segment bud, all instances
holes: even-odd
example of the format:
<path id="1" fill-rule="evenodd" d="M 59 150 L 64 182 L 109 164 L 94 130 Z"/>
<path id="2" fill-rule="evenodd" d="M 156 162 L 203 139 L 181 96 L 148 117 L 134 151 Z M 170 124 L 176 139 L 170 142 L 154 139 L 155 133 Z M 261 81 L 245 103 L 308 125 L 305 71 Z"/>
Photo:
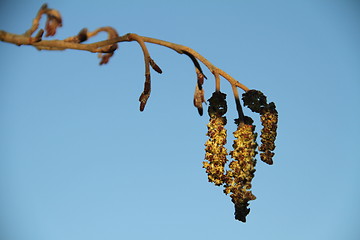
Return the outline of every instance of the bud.
<path id="1" fill-rule="evenodd" d="M 144 89 L 142 93 L 139 98 L 140 104 L 140 111 L 144 111 L 144 109 L 146 105 L 147 101 L 150 96 L 151 88 L 151 79 L 150 74 L 146 74 L 145 77 Z"/>
<path id="2" fill-rule="evenodd" d="M 150 65 L 156 72 L 161 74 L 162 72 L 161 68 L 156 64 L 154 60 L 150 58 L 149 63 Z"/>
<path id="3" fill-rule="evenodd" d="M 54 9 L 50 9 L 46 8 L 45 11 L 45 12 L 47 16 L 46 24 L 45 28 L 46 32 L 46 37 L 50 36 L 54 36 L 56 33 L 57 28 L 62 26 L 62 19 L 59 11 L 58 11 Z"/>
<path id="4" fill-rule="evenodd" d="M 200 89 L 198 85 L 198 83 L 195 88 L 193 102 L 194 105 L 198 110 L 199 115 L 202 116 L 203 114 L 203 107 L 202 105 L 204 101 L 205 103 L 204 93 L 204 89 Z"/>
<path id="5" fill-rule="evenodd" d="M 78 40 L 78 44 L 79 43 L 86 41 L 88 38 L 88 32 L 87 28 L 83 28 L 78 34 L 77 36 Z"/>

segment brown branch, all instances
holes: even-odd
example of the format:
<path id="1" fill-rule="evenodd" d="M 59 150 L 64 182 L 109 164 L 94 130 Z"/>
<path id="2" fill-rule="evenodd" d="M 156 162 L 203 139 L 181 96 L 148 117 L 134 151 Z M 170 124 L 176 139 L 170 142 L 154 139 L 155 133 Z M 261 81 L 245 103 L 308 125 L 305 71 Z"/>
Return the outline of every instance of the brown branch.
<path id="1" fill-rule="evenodd" d="M 227 73 L 214 65 L 203 56 L 194 50 L 186 46 L 154 38 L 142 36 L 132 33 L 128 33 L 120 37 L 114 28 L 108 27 L 101 27 L 89 33 L 87 29 L 83 29 L 75 36 L 67 38 L 63 40 L 43 40 L 42 36 L 44 32 L 41 28 L 34 38 L 30 36 L 38 29 L 40 20 L 43 14 L 47 15 L 46 30 L 46 36 L 53 36 L 56 32 L 56 28 L 62 26 L 62 20 L 59 12 L 54 9 L 49 9 L 45 3 L 38 12 L 32 23 L 31 28 L 21 35 L 15 34 L 0 30 L 0 41 L 11 43 L 19 46 L 24 45 L 29 45 L 33 46 L 39 50 L 64 50 L 69 49 L 87 51 L 100 54 L 101 60 L 100 64 L 106 64 L 117 48 L 119 42 L 126 42 L 137 41 L 143 51 L 145 66 L 145 77 L 144 90 L 139 99 L 141 103 L 140 110 L 143 110 L 150 95 L 151 89 L 150 66 L 156 71 L 161 73 L 162 71 L 151 58 L 145 43 L 151 43 L 169 48 L 180 54 L 185 54 L 189 56 L 194 63 L 198 77 L 198 93 L 202 91 L 199 96 L 203 94 L 202 88 L 199 79 L 199 74 L 206 78 L 198 62 L 198 60 L 204 64 L 215 77 L 215 85 L 216 91 L 220 91 L 220 75 L 230 83 L 233 88 L 240 88 L 247 92 L 250 89 L 236 80 Z M 108 32 L 108 39 L 106 40 L 86 44 L 82 43 L 101 32 Z M 198 97 L 201 101 L 198 101 L 197 107 L 201 105 L 202 98 Z"/>
<path id="2" fill-rule="evenodd" d="M 209 61 L 204 57 L 194 50 L 186 46 L 181 45 L 161 40 L 144 36 L 142 37 L 145 42 L 147 42 L 167 47 L 176 51 L 177 52 L 181 54 L 185 51 L 191 54 L 205 65 L 212 73 L 216 72 L 220 75 L 224 77 L 226 80 L 230 82 L 230 84 L 240 88 L 244 90 L 244 91 L 248 91 L 250 89 L 236 80 L 224 71 L 220 69 L 215 66 Z"/>
<path id="3" fill-rule="evenodd" d="M 249 88 L 239 82 L 227 73 L 221 69 L 215 66 L 209 61 L 204 57 L 194 50 L 186 46 L 154 38 L 147 37 L 143 36 L 138 36 L 142 38 L 144 42 L 152 43 L 154 44 L 163 46 L 171 49 L 179 53 L 180 54 L 184 54 L 182 53 L 187 52 L 191 54 L 205 65 L 210 71 L 210 72 L 215 73 L 215 72 L 225 78 L 230 84 L 240 88 L 248 92 Z M 127 34 L 118 38 L 99 42 L 95 43 L 98 44 L 95 46 L 101 46 L 104 44 L 110 44 L 114 42 L 132 41 L 126 38 L 130 33 Z"/>
<path id="4" fill-rule="evenodd" d="M 111 45 L 115 43 L 137 41 L 130 36 L 133 36 L 137 34 L 130 33 L 111 39 L 88 44 L 84 44 L 78 43 L 67 42 L 63 40 L 44 40 L 35 43 L 31 42 L 29 38 L 23 35 L 19 35 L 10 33 L 4 31 L 0 31 L 0 41 L 11 43 L 18 45 L 31 45 L 35 47 L 40 50 L 63 50 L 67 49 L 82 50 L 92 52 L 102 52 L 101 47 L 107 46 Z M 158 39 L 142 36 L 137 35 L 138 37 L 137 39 L 142 39 L 143 42 L 146 42 L 167 47 L 181 54 L 185 51 L 190 53 L 196 58 L 204 64 L 212 73 L 216 72 L 227 80 L 230 84 L 240 88 L 246 91 L 250 90 L 247 87 L 239 82 L 227 73 L 221 69 L 216 67 L 209 61 L 204 57 L 194 50 L 186 46 L 181 45 L 173 43 Z"/>
<path id="5" fill-rule="evenodd" d="M 131 33 L 133 34 L 128 34 L 129 40 L 131 41 L 133 40 L 137 42 L 140 46 L 143 52 L 145 65 L 145 78 L 144 89 L 142 93 L 139 98 L 140 104 L 140 111 L 143 111 L 147 102 L 148 98 L 150 97 L 151 87 L 150 64 L 154 69 L 160 73 L 161 72 L 162 72 L 160 68 L 155 64 L 154 60 L 151 59 L 149 52 L 143 40 L 139 35 L 135 34 Z"/>

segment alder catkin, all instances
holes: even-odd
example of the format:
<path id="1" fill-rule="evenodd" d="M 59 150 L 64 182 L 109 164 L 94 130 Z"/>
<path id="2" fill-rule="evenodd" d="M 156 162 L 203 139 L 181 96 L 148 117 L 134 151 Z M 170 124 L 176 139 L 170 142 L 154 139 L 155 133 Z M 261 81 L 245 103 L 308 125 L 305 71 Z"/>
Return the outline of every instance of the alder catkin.
<path id="1" fill-rule="evenodd" d="M 269 103 L 266 107 L 262 109 L 260 118 L 263 128 L 260 135 L 261 139 L 261 143 L 262 143 L 258 150 L 262 152 L 260 155 L 261 160 L 268 164 L 273 164 L 273 160 L 272 159 L 274 155 L 275 143 L 277 133 L 278 113 L 277 111 L 274 103 Z"/>
<path id="2" fill-rule="evenodd" d="M 267 164 L 272 165 L 273 161 L 272 159 L 274 155 L 273 150 L 274 152 L 275 146 L 275 142 L 277 134 L 278 112 L 277 112 L 275 104 L 272 102 L 268 104 L 266 97 L 261 91 L 255 90 L 250 90 L 243 94 L 242 98 L 245 106 L 249 107 L 252 111 L 260 114 L 260 118 L 263 128 L 262 128 L 260 137 L 261 139 L 261 144 L 259 148 L 260 154 L 260 159 Z"/>
<path id="3" fill-rule="evenodd" d="M 238 129 L 234 133 L 235 139 L 233 145 L 234 150 L 229 153 L 233 159 L 229 165 L 229 169 L 224 177 L 225 186 L 224 193 L 229 194 L 235 206 L 235 218 L 243 222 L 246 222 L 246 217 L 251 209 L 247 208 L 249 200 L 255 200 L 256 198 L 250 190 L 251 188 L 251 182 L 254 176 L 256 163 L 255 156 L 257 154 L 256 149 L 257 145 L 256 140 L 257 135 L 254 131 L 255 127 L 252 123 L 252 119 L 248 117 L 245 117 L 245 122 L 241 122 L 238 126 Z"/>
<path id="4" fill-rule="evenodd" d="M 224 126 L 226 125 L 227 121 L 225 116 L 223 116 L 227 110 L 226 98 L 226 94 L 219 92 L 214 92 L 212 96 L 208 101 L 209 101 L 208 113 L 210 117 L 210 120 L 207 126 L 208 127 L 208 131 L 206 135 L 210 137 L 205 144 L 205 152 L 206 150 L 205 159 L 206 161 L 203 162 L 203 167 L 205 168 L 208 175 L 208 181 L 213 183 L 218 186 L 223 185 L 224 171 L 224 167 L 227 161 L 227 150 L 224 145 L 226 144 L 227 132 Z"/>
<path id="5" fill-rule="evenodd" d="M 260 113 L 263 107 L 264 108 L 267 104 L 267 99 L 265 95 L 260 91 L 256 90 L 250 90 L 242 94 L 242 99 L 244 103 L 244 106 L 246 106 L 252 110 L 253 112 Z"/>

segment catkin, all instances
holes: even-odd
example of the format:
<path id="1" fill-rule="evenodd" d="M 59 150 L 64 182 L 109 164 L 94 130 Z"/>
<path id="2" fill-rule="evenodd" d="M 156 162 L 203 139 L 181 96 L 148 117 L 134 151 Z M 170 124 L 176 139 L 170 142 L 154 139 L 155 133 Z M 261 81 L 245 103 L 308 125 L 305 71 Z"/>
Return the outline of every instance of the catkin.
<path id="1" fill-rule="evenodd" d="M 213 183 L 218 186 L 223 185 L 224 173 L 224 168 L 227 161 L 227 150 L 224 145 L 226 144 L 227 132 L 224 126 L 225 126 L 227 122 L 226 117 L 222 116 L 227 112 L 226 98 L 226 94 L 219 92 L 214 92 L 212 96 L 209 100 L 209 104 L 208 113 L 210 117 L 210 120 L 207 126 L 208 130 L 207 135 L 209 138 L 205 144 L 205 152 L 206 150 L 205 159 L 206 161 L 203 162 L 203 167 L 205 168 L 208 175 L 208 181 Z"/>
<path id="2" fill-rule="evenodd" d="M 256 163 L 255 156 L 257 154 L 256 149 L 257 146 L 256 139 L 257 134 L 254 132 L 255 128 L 250 118 L 246 117 L 247 122 L 243 124 L 243 122 L 238 125 L 238 129 L 234 133 L 235 138 L 233 145 L 234 150 L 229 153 L 234 160 L 229 165 L 229 169 L 224 177 L 225 185 L 224 193 L 229 194 L 235 206 L 235 218 L 246 223 L 246 217 L 250 210 L 247 206 L 250 200 L 255 200 L 256 198 L 250 190 L 251 188 L 251 182 L 254 176 Z"/>
<path id="3" fill-rule="evenodd" d="M 275 146 L 275 142 L 277 134 L 278 112 L 277 112 L 275 104 L 272 102 L 268 104 L 266 97 L 261 91 L 255 90 L 250 90 L 243 94 L 242 98 L 245 106 L 249 107 L 252 111 L 260 114 L 260 118 L 263 128 L 262 128 L 260 137 L 261 139 L 261 144 L 259 148 L 260 154 L 260 159 L 264 162 L 271 165 L 274 163 L 272 159 L 274 155 L 273 150 L 274 152 Z"/>
<path id="4" fill-rule="evenodd" d="M 277 133 L 278 114 L 274 103 L 270 103 L 262 110 L 261 115 L 260 117 L 263 128 L 260 135 L 262 144 L 260 145 L 259 150 L 263 153 L 260 153 L 260 156 L 261 160 L 268 164 L 273 164 L 273 160 L 272 159 L 274 155 L 273 150 L 274 152 L 275 146 L 275 141 Z"/>

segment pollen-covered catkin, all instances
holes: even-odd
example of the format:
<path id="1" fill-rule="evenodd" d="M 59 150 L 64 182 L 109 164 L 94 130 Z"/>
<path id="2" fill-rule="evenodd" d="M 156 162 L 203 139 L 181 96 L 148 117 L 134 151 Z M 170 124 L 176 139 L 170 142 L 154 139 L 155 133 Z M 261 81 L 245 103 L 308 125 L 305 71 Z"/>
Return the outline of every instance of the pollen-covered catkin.
<path id="1" fill-rule="evenodd" d="M 224 171 L 224 167 L 227 161 L 227 150 L 224 145 L 226 144 L 227 133 L 224 127 L 227 122 L 226 117 L 222 116 L 227 112 L 226 95 L 220 92 L 214 92 L 212 96 L 209 100 L 209 104 L 208 113 L 210 117 L 210 120 L 207 126 L 208 128 L 207 136 L 209 136 L 209 138 L 205 144 L 205 152 L 206 150 L 205 159 L 206 161 L 203 162 L 203 167 L 205 168 L 208 175 L 208 181 L 213 183 L 218 186 L 223 185 Z"/>
<path id="2" fill-rule="evenodd" d="M 246 222 L 246 217 L 251 210 L 247 208 L 249 200 L 255 200 L 256 198 L 250 190 L 251 188 L 251 182 L 254 176 L 256 163 L 255 156 L 257 154 L 256 149 L 257 145 L 256 140 L 257 134 L 254 132 L 255 128 L 250 117 L 245 117 L 245 123 L 241 122 L 238 126 L 238 129 L 234 133 L 235 139 L 233 145 L 234 150 L 230 152 L 230 154 L 234 160 L 229 165 L 229 169 L 224 177 L 225 185 L 224 193 L 227 194 L 231 193 L 230 196 L 235 206 L 235 218 L 243 222 Z"/>
<path id="3" fill-rule="evenodd" d="M 272 159 L 274 155 L 273 150 L 274 152 L 275 146 L 275 141 L 277 134 L 278 113 L 276 109 L 275 104 L 272 102 L 262 109 L 260 118 L 263 126 L 263 128 L 260 135 L 262 144 L 259 148 L 259 150 L 263 153 L 260 153 L 260 156 L 261 160 L 268 164 L 273 164 L 273 160 Z"/>
<path id="4" fill-rule="evenodd" d="M 278 112 L 277 112 L 275 104 L 272 102 L 268 104 L 266 96 L 260 91 L 256 90 L 249 90 L 243 94 L 242 98 L 245 106 L 249 107 L 252 111 L 260 114 L 260 118 L 263 128 L 260 136 L 261 140 L 261 144 L 259 148 L 260 154 L 260 159 L 267 164 L 272 165 L 273 161 L 272 159 L 274 155 L 275 143 L 277 132 Z"/>

